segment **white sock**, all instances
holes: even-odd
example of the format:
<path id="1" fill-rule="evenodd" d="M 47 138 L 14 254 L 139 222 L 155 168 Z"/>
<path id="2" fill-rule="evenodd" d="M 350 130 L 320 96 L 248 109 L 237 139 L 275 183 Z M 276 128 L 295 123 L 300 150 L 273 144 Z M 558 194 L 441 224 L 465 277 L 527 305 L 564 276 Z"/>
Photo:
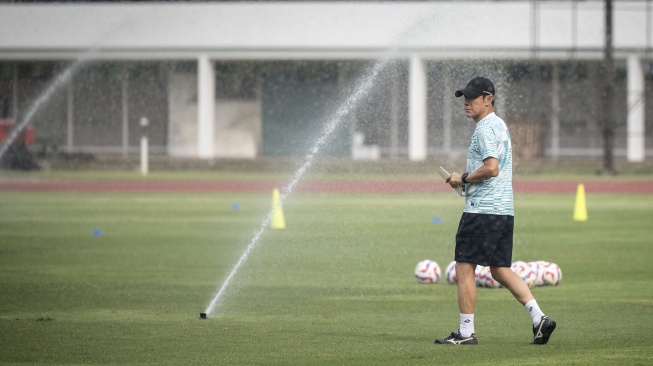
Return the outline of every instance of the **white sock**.
<path id="1" fill-rule="evenodd" d="M 463 337 L 467 337 L 471 336 L 471 334 L 475 333 L 474 328 L 474 314 L 462 314 L 461 312 L 460 317 L 460 323 L 459 332 Z"/>
<path id="2" fill-rule="evenodd" d="M 533 326 L 537 326 L 540 323 L 541 319 L 545 314 L 542 312 L 535 299 L 532 300 L 525 304 L 525 309 L 528 311 L 533 323 Z"/>

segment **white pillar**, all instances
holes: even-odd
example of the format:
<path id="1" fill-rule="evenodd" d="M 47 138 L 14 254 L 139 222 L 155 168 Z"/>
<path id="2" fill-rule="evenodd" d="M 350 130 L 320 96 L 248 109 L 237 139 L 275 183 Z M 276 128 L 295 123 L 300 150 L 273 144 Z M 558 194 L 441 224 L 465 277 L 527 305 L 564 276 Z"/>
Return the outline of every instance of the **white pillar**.
<path id="1" fill-rule="evenodd" d="M 561 110 L 560 103 L 560 87 L 558 65 L 554 63 L 552 69 L 552 95 L 551 104 L 552 108 L 551 121 L 551 148 L 550 152 L 552 160 L 558 160 L 560 155 L 560 114 Z"/>
<path id="2" fill-rule="evenodd" d="M 11 116 L 16 122 L 18 119 L 18 67 L 15 63 L 13 67 L 12 84 L 12 111 Z"/>
<path id="3" fill-rule="evenodd" d="M 207 159 L 214 157 L 214 150 L 215 110 L 215 74 L 212 62 L 207 55 L 200 55 L 198 62 L 198 157 Z"/>
<path id="4" fill-rule="evenodd" d="M 149 169 L 149 154 L 148 147 L 149 149 L 148 137 L 146 136 L 141 136 L 141 140 L 140 142 L 141 146 L 140 153 L 141 151 L 140 162 L 141 174 L 144 176 L 148 175 Z"/>
<path id="5" fill-rule="evenodd" d="M 390 155 L 391 159 L 395 159 L 398 157 L 399 135 L 399 100 L 400 96 L 399 87 L 398 72 L 394 71 L 390 73 L 391 80 L 390 113 Z M 394 65 L 393 70 L 396 70 L 396 65 Z"/>
<path id="6" fill-rule="evenodd" d="M 72 152 L 74 144 L 74 99 L 73 86 L 74 78 L 71 77 L 68 81 L 67 86 L 67 105 L 66 134 L 66 148 L 67 152 Z"/>
<path id="7" fill-rule="evenodd" d="M 427 88 L 425 67 L 422 59 L 417 55 L 412 55 L 410 59 L 409 106 L 409 159 L 412 161 L 419 161 L 426 160 L 427 156 Z"/>
<path id="8" fill-rule="evenodd" d="M 142 117 L 139 122 L 141 129 L 141 137 L 140 146 L 141 144 L 140 152 L 141 152 L 140 156 L 140 160 L 141 174 L 144 176 L 148 175 L 149 169 L 149 143 L 147 134 L 149 125 L 149 121 L 147 117 Z"/>
<path id="9" fill-rule="evenodd" d="M 638 57 L 631 54 L 628 58 L 628 72 L 627 95 L 628 105 L 627 128 L 627 160 L 630 162 L 640 162 L 644 161 L 645 155 L 645 82 L 642 65 Z"/>
<path id="10" fill-rule="evenodd" d="M 129 145 L 129 129 L 128 118 L 129 114 L 128 103 L 128 74 L 127 65 L 123 64 L 123 69 L 121 86 L 122 106 L 122 154 L 125 159 L 128 155 Z"/>
<path id="11" fill-rule="evenodd" d="M 446 74 L 443 78 L 443 114 L 442 112 L 443 120 L 443 132 L 442 130 L 443 138 L 443 155 L 450 159 L 453 155 L 452 146 L 453 132 L 453 113 L 454 93 L 453 82 L 450 71 L 447 67 Z"/>

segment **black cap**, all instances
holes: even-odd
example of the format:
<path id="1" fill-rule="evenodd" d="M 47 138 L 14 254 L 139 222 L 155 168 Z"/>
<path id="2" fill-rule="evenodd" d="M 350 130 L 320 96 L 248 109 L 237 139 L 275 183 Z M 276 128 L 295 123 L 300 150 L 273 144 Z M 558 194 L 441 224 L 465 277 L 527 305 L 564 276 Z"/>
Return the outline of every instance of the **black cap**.
<path id="1" fill-rule="evenodd" d="M 464 95 L 466 98 L 470 98 L 474 99 L 482 95 L 495 95 L 495 88 L 493 83 L 488 79 L 484 77 L 476 77 L 469 82 L 464 89 L 457 90 L 455 93 L 455 97 L 460 97 Z"/>

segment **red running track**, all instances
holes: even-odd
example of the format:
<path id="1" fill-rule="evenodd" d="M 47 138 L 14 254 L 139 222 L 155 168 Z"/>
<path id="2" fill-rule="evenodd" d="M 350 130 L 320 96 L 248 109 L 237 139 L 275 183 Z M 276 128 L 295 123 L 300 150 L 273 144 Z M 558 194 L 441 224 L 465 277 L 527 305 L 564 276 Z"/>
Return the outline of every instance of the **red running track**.
<path id="1" fill-rule="evenodd" d="M 276 188 L 282 189 L 287 182 L 255 181 L 77 181 L 55 180 L 23 180 L 8 179 L 0 181 L 0 191 L 89 192 L 128 192 L 189 193 L 212 192 L 268 192 Z M 449 186 L 443 182 L 421 181 L 312 181 L 299 182 L 293 191 L 298 192 L 343 193 L 419 193 L 446 192 L 450 190 Z M 597 193 L 648 194 L 653 193 L 653 180 L 623 181 L 611 181 L 592 180 L 584 182 L 578 181 L 528 181 L 513 181 L 513 186 L 516 193 L 575 193 L 579 183 L 583 183 L 587 194 Z"/>

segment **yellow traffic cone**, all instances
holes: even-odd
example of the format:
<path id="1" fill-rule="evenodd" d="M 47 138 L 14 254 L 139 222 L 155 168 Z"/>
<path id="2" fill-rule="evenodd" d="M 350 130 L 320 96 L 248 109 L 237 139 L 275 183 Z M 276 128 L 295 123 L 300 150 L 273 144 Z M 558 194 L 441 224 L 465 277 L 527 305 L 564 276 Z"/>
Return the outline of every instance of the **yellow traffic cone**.
<path id="1" fill-rule="evenodd" d="M 587 221 L 588 217 L 586 204 L 585 193 L 585 189 L 582 183 L 578 185 L 575 203 L 573 218 L 574 221 L 580 221 L 582 222 Z"/>
<path id="2" fill-rule="evenodd" d="M 271 229 L 285 229 L 286 226 L 281 204 L 279 190 L 274 188 L 273 193 L 273 201 L 272 205 L 273 209 L 273 214 L 271 222 Z"/>

